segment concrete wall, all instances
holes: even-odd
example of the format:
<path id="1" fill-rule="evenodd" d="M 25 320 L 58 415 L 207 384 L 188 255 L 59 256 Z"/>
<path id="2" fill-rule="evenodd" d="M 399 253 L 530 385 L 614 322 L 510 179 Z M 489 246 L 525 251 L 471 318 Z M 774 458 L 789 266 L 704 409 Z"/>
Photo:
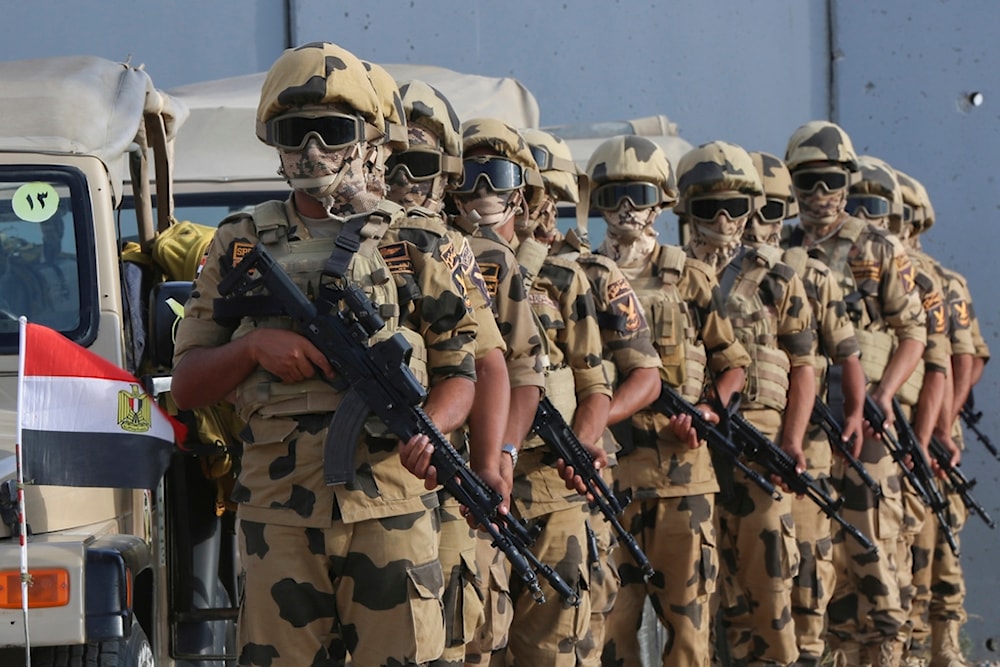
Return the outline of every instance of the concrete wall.
<path id="1" fill-rule="evenodd" d="M 1000 83 L 995 68 L 1000 56 L 994 28 L 1000 23 L 1000 5 L 990 0 L 761 0 L 696 2 L 577 0 L 569 2 L 454 0 L 388 0 L 378 3 L 333 3 L 328 0 L 75 0 L 34 0 L 5 6 L 0 59 L 89 53 L 143 63 L 161 88 L 265 70 L 285 45 L 317 40 L 332 40 L 373 61 L 434 64 L 474 73 L 517 77 L 533 91 L 540 103 L 542 124 L 624 119 L 663 112 L 679 125 L 682 136 L 694 144 L 718 138 L 780 154 L 793 128 L 813 118 L 831 118 L 845 126 L 859 151 L 877 155 L 921 180 L 930 191 L 940 220 L 924 244 L 930 252 L 968 277 L 988 341 L 996 346 L 1000 293 L 993 291 L 991 270 L 999 246 L 990 227 L 999 207 L 994 156 L 1000 155 Z M 1000 636 L 1000 580 L 993 565 L 1000 538 L 973 517 L 964 532 L 963 555 L 969 586 L 967 631 L 977 658 L 999 657 L 984 648 L 987 638 Z M 971 440 L 964 468 L 980 481 L 975 493 L 993 515 L 1000 518 L 1000 462 L 986 459 L 984 447 Z M 982 427 L 1000 443 L 997 373 L 990 365 L 976 393 L 979 405 L 988 410 Z M 966 100 L 970 91 L 982 92 L 983 105 L 973 108 Z"/>

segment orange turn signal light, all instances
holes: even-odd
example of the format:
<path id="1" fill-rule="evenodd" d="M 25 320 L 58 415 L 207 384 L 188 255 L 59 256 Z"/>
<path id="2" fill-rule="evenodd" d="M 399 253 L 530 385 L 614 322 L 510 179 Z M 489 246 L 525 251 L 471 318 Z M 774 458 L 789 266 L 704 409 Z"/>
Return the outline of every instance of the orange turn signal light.
<path id="1" fill-rule="evenodd" d="M 28 600 L 28 608 L 40 608 L 64 606 L 69 603 L 70 594 L 69 573 L 64 569 L 29 569 Z M 0 609 L 21 609 L 22 605 L 21 572 L 17 571 L 0 571 Z"/>

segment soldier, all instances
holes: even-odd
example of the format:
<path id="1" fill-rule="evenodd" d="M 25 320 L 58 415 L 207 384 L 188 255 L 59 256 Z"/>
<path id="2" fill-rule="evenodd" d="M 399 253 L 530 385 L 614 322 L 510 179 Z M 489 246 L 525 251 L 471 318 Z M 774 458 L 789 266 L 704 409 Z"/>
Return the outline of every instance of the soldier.
<path id="1" fill-rule="evenodd" d="M 480 118 L 465 121 L 462 126 L 464 179 L 449 192 L 459 214 L 449 222 L 467 235 L 486 284 L 500 329 L 508 348 L 506 357 L 511 389 L 509 419 L 504 433 L 503 448 L 516 464 L 520 447 L 530 430 L 545 382 L 541 362 L 541 338 L 532 318 L 531 309 L 512 244 L 517 218 L 528 215 L 530 207 L 538 203 L 542 192 L 542 182 L 531 154 L 517 130 L 496 119 Z M 487 601 L 486 621 L 466 649 L 466 661 L 475 665 L 490 659 L 489 655 L 507 646 L 512 603 L 517 596 L 512 583 L 508 585 L 502 556 L 481 538 L 477 547 L 480 592 Z M 543 591 L 552 604 L 560 604 L 558 595 L 547 582 L 542 582 Z"/>
<path id="2" fill-rule="evenodd" d="M 964 602 L 965 586 L 960 561 L 945 543 L 937 521 L 927 521 L 912 546 L 914 596 L 910 616 L 912 628 L 906 664 L 949 667 L 966 665 L 959 644 L 959 629 L 965 618 Z M 944 308 L 951 345 L 951 381 L 946 386 L 945 399 L 934 435 L 944 444 L 954 443 L 960 449 L 962 440 L 959 414 L 973 383 L 973 368 L 986 347 L 977 343 L 977 326 L 966 281 L 960 274 L 943 266 L 928 255 L 921 253 L 940 278 L 944 296 Z M 919 181 L 896 169 L 903 197 L 904 215 L 898 220 L 890 221 L 890 228 L 909 249 L 920 251 L 920 234 L 934 223 L 934 213 L 926 189 Z M 964 503 L 951 491 L 949 498 L 951 524 L 958 544 L 967 513 Z M 953 456 L 952 464 L 957 465 L 960 459 Z"/>
<path id="3" fill-rule="evenodd" d="M 293 190 L 286 202 L 270 202 L 223 220 L 209 249 L 177 332 L 174 396 L 180 407 L 195 407 L 230 398 L 247 424 L 241 470 L 233 495 L 238 504 L 240 559 L 246 575 L 238 628 L 241 665 L 299 665 L 333 661 L 331 630 L 343 638 L 355 664 L 421 664 L 441 654 L 444 635 L 440 606 L 442 576 L 432 511 L 437 498 L 401 466 L 396 441 L 370 419 L 358 441 L 341 443 L 355 449 L 355 480 L 330 487 L 323 480 L 323 442 L 342 393 L 332 385 L 333 371 L 328 361 L 285 317 L 255 311 L 252 303 L 235 301 L 230 307 L 247 311 L 243 318 L 215 319 L 213 305 L 221 278 L 256 244 L 263 243 L 301 288 L 311 295 L 321 280 L 336 280 L 362 286 L 388 322 L 379 337 L 399 330 L 414 347 L 414 372 L 431 382 L 425 410 L 444 433 L 464 422 L 472 397 L 476 324 L 469 310 L 450 244 L 442 238 L 422 246 L 407 245 L 424 298 L 399 320 L 400 303 L 390 269 L 376 245 L 400 208 L 371 192 L 371 180 L 378 169 L 376 143 L 385 139 L 385 112 L 361 62 L 347 51 L 330 43 L 313 43 L 284 51 L 266 75 L 257 112 L 257 137 L 277 149 L 282 171 Z"/>
<path id="4" fill-rule="evenodd" d="M 604 366 L 615 386 L 607 423 L 620 423 L 659 394 L 659 358 L 652 345 L 648 328 L 637 319 L 630 331 L 621 325 L 622 318 L 614 316 L 607 287 L 613 283 L 621 285 L 617 298 L 622 302 L 635 298 L 616 265 L 606 258 L 579 253 L 572 244 L 579 246 L 580 236 L 572 231 L 569 243 L 561 243 L 563 238 L 556 225 L 558 202 L 580 203 L 578 171 L 566 142 L 548 133 L 533 129 L 525 129 L 520 132 L 528 142 L 545 184 L 545 195 L 540 205 L 534 209 L 528 223 L 516 229 L 521 242 L 518 254 L 519 262 L 528 248 L 541 245 L 547 254 L 539 279 L 551 272 L 580 274 L 588 286 L 588 293 L 592 293 L 600 337 L 596 356 L 608 359 Z M 597 509 L 593 509 L 587 523 L 592 536 L 588 543 L 588 591 L 591 607 L 588 633 L 575 644 L 577 666 L 599 666 L 604 637 L 605 619 L 612 609 L 619 585 L 617 567 L 612 552 L 615 543 L 610 525 Z M 613 449 L 617 449 L 610 432 L 604 431 L 603 443 L 612 446 L 592 452 L 608 486 L 613 487 L 612 467 L 616 461 Z M 564 318 L 550 318 L 547 328 L 563 338 Z M 570 467 L 563 472 L 572 484 L 566 485 L 586 493 L 582 479 L 575 478 Z M 564 281 L 549 282 L 553 286 Z M 577 318 L 569 313 L 570 321 Z"/>
<path id="5" fill-rule="evenodd" d="M 793 248 L 783 252 L 782 261 L 794 269 L 803 282 L 812 310 L 817 334 L 813 350 L 819 399 L 843 408 L 842 437 L 856 459 L 863 441 L 862 416 L 865 385 L 857 340 L 843 300 L 843 293 L 825 265 L 809 256 L 802 248 Z M 793 579 L 791 608 L 799 652 L 798 666 L 818 665 L 825 650 L 825 616 L 835 581 L 832 559 L 832 521 L 807 498 L 793 497 L 792 510 L 800 559 L 798 574 Z M 779 157 L 763 152 L 751 152 L 750 156 L 761 179 L 766 203 L 752 215 L 743 236 L 744 244 L 754 248 L 764 245 L 778 248 L 783 221 L 797 216 L 798 210 L 788 169 Z M 832 464 L 831 445 L 822 429 L 812 425 L 807 431 L 803 446 L 808 473 L 828 487 Z"/>
<path id="6" fill-rule="evenodd" d="M 462 172 L 460 123 L 451 104 L 440 92 L 424 82 L 415 80 L 405 84 L 400 88 L 409 144 L 406 150 L 394 153 L 387 161 L 388 198 L 407 209 L 407 218 L 387 236 L 387 241 L 397 231 L 400 239 L 417 238 L 423 235 L 449 235 L 456 248 L 478 325 L 476 356 L 477 381 L 468 429 L 456 429 L 451 439 L 461 453 L 468 446 L 471 466 L 487 484 L 500 492 L 509 508 L 509 496 L 513 481 L 512 458 L 501 454 L 509 404 L 510 388 L 504 354 L 506 347 L 490 306 L 490 299 L 468 240 L 456 229 L 446 225 L 440 216 L 446 188 L 457 184 Z M 437 667 L 461 666 L 465 660 L 465 645 L 472 639 L 476 628 L 484 622 L 484 607 L 475 583 L 477 575 L 475 564 L 476 535 L 461 515 L 458 501 L 442 489 L 439 493 L 440 537 L 439 556 L 445 575 L 444 607 L 446 636 L 444 653 L 430 665 Z M 401 454 L 411 472 L 420 473 L 408 461 L 421 455 L 402 447 Z"/>
<path id="7" fill-rule="evenodd" d="M 715 140 L 685 153 L 678 166 L 679 199 L 674 208 L 691 223 L 691 240 L 685 249 L 689 256 L 712 266 L 720 285 L 721 300 L 737 337 L 751 357 L 739 409 L 743 416 L 793 458 L 799 471 L 806 467 L 802 443 L 815 395 L 812 315 L 802 281 L 789 266 L 781 262 L 781 250 L 767 244 L 750 249 L 742 244 L 743 231 L 753 212 L 764 205 L 763 188 L 750 156 L 739 146 Z M 777 500 L 750 480 L 733 475 L 721 492 L 718 513 L 720 568 L 720 612 L 730 655 L 738 664 L 791 664 L 798 659 L 794 625 L 791 619 L 791 583 L 799 568 L 790 493 Z"/>
<path id="8" fill-rule="evenodd" d="M 789 140 L 784 161 L 790 170 L 799 208 L 799 224 L 790 230 L 785 245 L 806 248 L 810 255 L 827 264 L 844 292 L 861 351 L 869 392 L 891 421 L 891 399 L 919 362 L 926 342 L 926 320 L 913 280 L 913 268 L 898 242 L 887 232 L 844 212 L 849 183 L 858 178 L 859 166 L 849 136 L 838 125 L 824 121 L 812 121 L 795 130 Z M 844 519 L 860 529 L 879 549 L 875 558 L 838 530 L 833 538 L 837 585 L 828 608 L 828 642 L 848 664 L 860 664 L 864 658 L 878 664 L 898 664 L 902 650 L 897 638 L 904 619 L 896 577 L 894 555 L 902 520 L 899 473 L 884 444 L 867 436 L 859 457 L 869 475 L 881 484 L 882 496 L 876 496 L 851 468 L 834 463 L 846 505 L 840 510 Z"/>
<path id="9" fill-rule="evenodd" d="M 949 376 L 951 347 L 940 281 L 929 257 L 911 247 L 905 248 L 914 270 L 914 280 L 927 317 L 927 341 L 922 360 L 897 393 L 900 404 L 912 425 L 925 459 L 930 461 L 929 443 L 940 413 L 947 386 L 950 394 Z M 903 196 L 895 170 L 883 160 L 869 156 L 859 156 L 861 180 L 850 186 L 846 207 L 847 212 L 889 231 L 900 229 L 904 211 Z M 936 517 L 928 515 L 926 506 L 909 483 L 903 480 L 904 517 L 897 554 L 897 566 L 902 608 L 908 619 L 901 627 L 900 640 L 905 648 L 909 644 L 912 625 L 909 620 L 914 591 L 913 576 L 912 545 L 926 522 L 936 522 Z"/>
<path id="10" fill-rule="evenodd" d="M 615 262 L 629 282 L 609 286 L 614 295 L 610 304 L 622 331 L 637 330 L 648 315 L 652 338 L 662 364 L 662 378 L 689 400 L 708 399 L 698 407 L 710 421 L 719 419 L 709 404 L 710 394 L 727 397 L 741 389 L 749 359 L 723 311 L 713 271 L 702 262 L 686 257 L 680 248 L 657 243 L 653 223 L 665 205 L 673 204 L 677 196 L 670 164 L 661 149 L 643 136 L 620 136 L 606 140 L 593 152 L 586 171 L 594 188 L 591 201 L 606 220 L 608 235 L 596 253 Z M 708 665 L 710 661 L 709 636 L 709 600 L 714 590 L 718 567 L 714 523 L 714 494 L 719 490 L 707 450 L 699 444 L 688 417 L 669 417 L 648 409 L 634 413 L 620 440 L 623 446 L 616 472 L 616 489 L 633 494 L 621 521 L 640 543 L 655 571 L 647 583 L 630 555 L 622 552 L 619 564 L 621 588 L 607 622 L 602 664 L 640 666 L 638 634 L 645 598 L 649 596 L 660 621 L 671 635 L 663 651 L 663 665 Z M 712 386 L 705 385 L 706 370 L 715 377 Z M 630 284 L 640 303 L 631 300 Z"/>

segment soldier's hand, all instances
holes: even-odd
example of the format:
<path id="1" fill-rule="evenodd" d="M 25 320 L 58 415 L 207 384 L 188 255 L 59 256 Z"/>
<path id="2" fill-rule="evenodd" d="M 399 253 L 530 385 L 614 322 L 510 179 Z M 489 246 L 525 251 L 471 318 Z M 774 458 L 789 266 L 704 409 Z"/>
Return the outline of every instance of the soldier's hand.
<path id="1" fill-rule="evenodd" d="M 408 441 L 400 443 L 399 454 L 402 465 L 411 473 L 424 481 L 425 489 L 434 490 L 438 485 L 436 474 L 436 468 L 430 463 L 433 450 L 433 446 L 427 436 L 422 434 L 418 434 L 411 437 Z"/>
<path id="2" fill-rule="evenodd" d="M 484 483 L 499 494 L 502 498 L 498 511 L 503 514 L 508 514 L 511 503 L 511 493 L 513 485 L 513 471 L 512 462 L 510 456 L 500 455 L 499 468 L 474 470 Z M 466 516 L 471 528 L 477 528 L 471 519 L 471 515 Z"/>
<path id="3" fill-rule="evenodd" d="M 565 461 L 560 458 L 557 462 L 557 466 L 564 480 L 567 489 L 574 491 L 587 497 L 588 501 L 594 500 L 583 477 L 571 466 L 567 465 Z M 598 471 L 604 469 L 608 464 L 607 454 L 602 446 L 580 442 L 593 459 L 594 469 Z"/>
<path id="4" fill-rule="evenodd" d="M 850 453 L 855 459 L 859 457 L 861 452 L 865 436 L 865 423 L 862 417 L 860 415 L 845 418 L 842 430 L 843 441 L 848 444 Z"/>
<path id="5" fill-rule="evenodd" d="M 251 355 L 260 366 L 286 383 L 298 382 L 315 376 L 318 370 L 326 379 L 333 379 L 335 373 L 328 360 L 310 341 L 300 334 L 289 330 L 269 328 L 258 328 L 249 334 Z"/>

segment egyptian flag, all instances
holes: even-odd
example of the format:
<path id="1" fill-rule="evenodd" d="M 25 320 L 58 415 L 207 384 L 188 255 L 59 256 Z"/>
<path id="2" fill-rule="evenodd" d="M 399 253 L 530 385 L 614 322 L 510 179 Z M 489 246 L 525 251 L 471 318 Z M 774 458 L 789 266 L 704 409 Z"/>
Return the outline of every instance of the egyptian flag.
<path id="1" fill-rule="evenodd" d="M 140 382 L 129 373 L 71 341 L 56 331 L 37 324 L 22 323 L 22 368 L 19 403 L 19 418 L 24 482 L 45 485 L 154 489 L 168 467 L 174 443 L 184 441 L 185 427 L 167 414 L 145 393 Z"/>

